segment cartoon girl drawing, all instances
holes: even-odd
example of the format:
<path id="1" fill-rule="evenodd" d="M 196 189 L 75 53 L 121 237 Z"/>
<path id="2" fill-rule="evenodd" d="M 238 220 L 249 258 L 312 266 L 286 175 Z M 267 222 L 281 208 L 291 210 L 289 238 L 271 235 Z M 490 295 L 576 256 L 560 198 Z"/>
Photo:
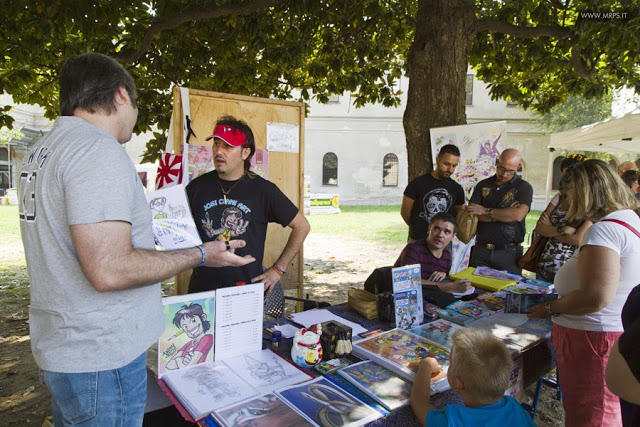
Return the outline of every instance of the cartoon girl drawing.
<path id="1" fill-rule="evenodd" d="M 183 305 L 181 309 L 176 313 L 173 320 L 173 324 L 184 332 L 191 339 L 183 347 L 179 349 L 173 357 L 166 363 L 166 370 L 174 370 L 205 362 L 210 351 L 213 345 L 213 335 L 205 333 L 211 328 L 211 324 L 206 320 L 206 316 L 201 305 L 194 303 L 189 305 Z"/>

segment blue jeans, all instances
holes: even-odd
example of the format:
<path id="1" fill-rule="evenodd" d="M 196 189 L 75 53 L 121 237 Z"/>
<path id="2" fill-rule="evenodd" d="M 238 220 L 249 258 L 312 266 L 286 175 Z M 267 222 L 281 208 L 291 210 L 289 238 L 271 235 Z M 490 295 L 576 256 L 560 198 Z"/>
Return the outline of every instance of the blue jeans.
<path id="1" fill-rule="evenodd" d="M 144 353 L 124 367 L 112 370 L 84 373 L 61 373 L 42 370 L 44 382 L 52 394 L 51 404 L 53 417 L 56 427 L 73 425 L 87 427 L 94 426 L 117 427 L 142 426 L 147 394 L 146 385 L 146 354 Z"/>

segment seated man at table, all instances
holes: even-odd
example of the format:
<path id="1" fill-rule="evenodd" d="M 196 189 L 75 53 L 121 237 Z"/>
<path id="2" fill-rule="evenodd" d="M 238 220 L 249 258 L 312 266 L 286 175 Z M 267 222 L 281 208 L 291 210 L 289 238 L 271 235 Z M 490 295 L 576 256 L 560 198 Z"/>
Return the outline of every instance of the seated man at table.
<path id="1" fill-rule="evenodd" d="M 448 247 L 456 234 L 457 224 L 454 216 L 447 213 L 438 213 L 432 219 L 428 227 L 427 239 L 407 244 L 396 261 L 394 267 L 416 264 L 421 264 L 422 285 L 430 285 L 440 291 L 462 293 L 471 288 L 469 280 L 446 281 L 452 264 L 452 255 Z"/>
<path id="2" fill-rule="evenodd" d="M 469 328 L 464 328 L 453 333 L 449 368 L 446 376 L 451 388 L 462 396 L 465 406 L 448 405 L 442 410 L 436 409 L 430 402 L 430 378 L 441 370 L 436 360 L 430 357 L 421 360 L 418 372 L 415 378 L 410 398 L 410 404 L 414 413 L 422 425 L 431 426 L 536 426 L 532 419 L 515 399 L 503 395 L 509 385 L 512 368 L 512 359 L 509 351 L 505 345 L 488 331 Z"/>

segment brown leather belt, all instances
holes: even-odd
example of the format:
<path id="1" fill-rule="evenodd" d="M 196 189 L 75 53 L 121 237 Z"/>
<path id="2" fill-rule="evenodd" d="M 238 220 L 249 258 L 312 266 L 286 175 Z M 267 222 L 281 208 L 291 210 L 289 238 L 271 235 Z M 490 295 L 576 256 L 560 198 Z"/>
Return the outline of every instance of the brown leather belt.
<path id="1" fill-rule="evenodd" d="M 496 244 L 480 242 L 479 245 L 484 247 L 489 250 L 498 250 L 510 248 L 518 248 L 522 245 L 518 243 L 508 243 L 500 245 Z"/>

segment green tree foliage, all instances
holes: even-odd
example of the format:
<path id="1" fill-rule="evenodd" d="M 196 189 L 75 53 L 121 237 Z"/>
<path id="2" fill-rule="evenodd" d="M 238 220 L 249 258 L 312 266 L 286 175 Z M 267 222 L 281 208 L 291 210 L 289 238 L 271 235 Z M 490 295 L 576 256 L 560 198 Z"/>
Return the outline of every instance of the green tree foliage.
<path id="1" fill-rule="evenodd" d="M 95 51 L 114 56 L 131 70 L 139 88 L 140 110 L 137 132 L 149 130 L 153 123 L 161 130 L 147 147 L 146 160 L 154 160 L 164 145 L 163 132 L 167 129 L 171 113 L 171 90 L 174 85 L 247 95 L 326 102 L 330 95 L 350 91 L 356 107 L 371 102 L 391 106 L 399 105 L 398 78 L 406 71 L 410 79 L 404 122 L 409 161 L 409 178 L 430 169 L 429 127 L 464 124 L 464 78 L 469 64 L 476 69 L 478 77 L 490 84 L 493 98 L 509 98 L 526 108 L 545 112 L 571 95 L 583 95 L 588 99 L 604 96 L 611 88 L 626 85 L 640 90 L 640 78 L 637 66 L 640 61 L 640 16 L 637 0 L 507 0 L 224 0 L 95 0 L 14 0 L 0 3 L 0 51 L 0 89 L 11 94 L 16 102 L 43 105 L 49 118 L 57 116 L 56 72 L 64 59 L 71 54 Z M 613 14 L 580 18 L 581 10 Z M 11 119 L 0 111 L 0 125 L 10 126 Z"/>
<path id="2" fill-rule="evenodd" d="M 14 140 L 20 140 L 24 135 L 20 131 L 12 129 L 5 127 L 1 127 L 0 130 L 0 144 L 7 144 Z"/>
<path id="3" fill-rule="evenodd" d="M 559 132 L 597 122 L 611 117 L 611 108 L 613 97 L 613 93 L 609 93 L 598 99 L 587 99 L 583 97 L 572 95 L 568 96 L 564 102 L 556 105 L 547 113 L 537 115 L 536 122 L 546 131 L 550 133 Z"/>

